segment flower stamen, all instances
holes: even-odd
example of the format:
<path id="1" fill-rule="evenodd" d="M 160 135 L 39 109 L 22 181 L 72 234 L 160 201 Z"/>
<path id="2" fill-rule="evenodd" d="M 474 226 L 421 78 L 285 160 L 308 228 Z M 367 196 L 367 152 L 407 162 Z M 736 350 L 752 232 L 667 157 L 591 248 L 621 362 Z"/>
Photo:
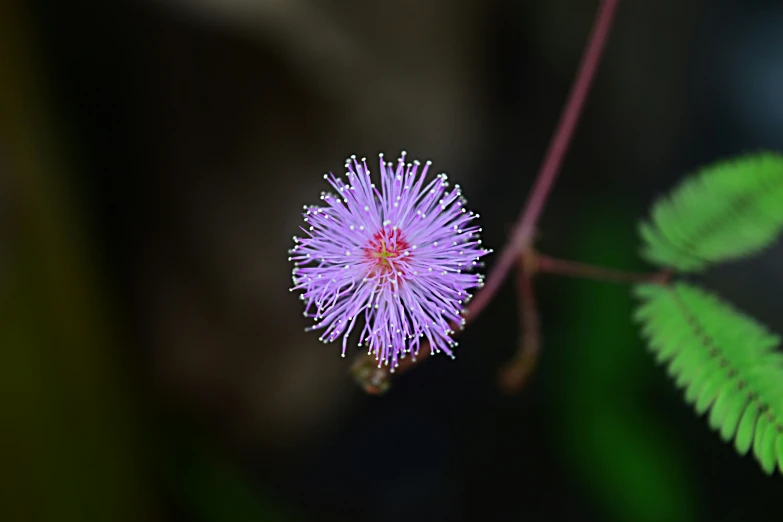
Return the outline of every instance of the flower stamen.
<path id="1" fill-rule="evenodd" d="M 400 272 L 399 268 L 405 268 L 406 263 L 402 260 L 403 254 L 409 247 L 408 243 L 403 239 L 400 230 L 395 227 L 390 233 L 383 230 L 376 233 L 364 249 L 365 255 L 372 263 L 370 266 L 370 274 L 376 275 L 389 276 L 395 272 Z M 395 270 L 395 264 L 399 269 Z"/>

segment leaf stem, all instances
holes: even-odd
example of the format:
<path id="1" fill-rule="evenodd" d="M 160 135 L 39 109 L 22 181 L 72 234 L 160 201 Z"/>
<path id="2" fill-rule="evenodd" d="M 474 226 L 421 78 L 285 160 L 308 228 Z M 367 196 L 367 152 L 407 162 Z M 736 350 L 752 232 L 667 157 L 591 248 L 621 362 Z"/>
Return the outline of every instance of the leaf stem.
<path id="1" fill-rule="evenodd" d="M 671 274 L 668 272 L 632 272 L 612 269 L 569 260 L 565 260 L 536 253 L 533 256 L 534 270 L 538 272 L 617 283 L 632 283 L 651 282 L 666 283 Z"/>

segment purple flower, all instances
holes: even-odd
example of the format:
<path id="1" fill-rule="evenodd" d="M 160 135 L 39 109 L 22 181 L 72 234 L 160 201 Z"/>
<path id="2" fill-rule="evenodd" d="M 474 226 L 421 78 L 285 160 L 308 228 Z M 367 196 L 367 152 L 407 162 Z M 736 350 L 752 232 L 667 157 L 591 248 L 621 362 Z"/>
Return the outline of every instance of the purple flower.
<path id="1" fill-rule="evenodd" d="M 483 276 L 468 272 L 481 264 L 478 259 L 492 251 L 481 247 L 480 228 L 472 224 L 479 215 L 466 211 L 459 184 L 450 189 L 446 174 L 440 174 L 425 185 L 425 178 L 431 162 L 427 161 L 421 169 L 419 160 L 406 164 L 404 150 L 395 168 L 380 153 L 381 190 L 373 183 L 365 159 L 360 162 L 353 156 L 345 162 L 347 183 L 331 174 L 324 175 L 337 193 L 321 193 L 326 206 L 305 206 L 306 238 L 293 237 L 296 244 L 292 250 L 294 290 L 302 291 L 301 299 L 306 303 L 304 315 L 315 319 L 315 324 L 306 330 L 323 329 L 322 341 L 331 342 L 342 336 L 344 358 L 349 335 L 363 316 L 358 346 L 366 345 L 380 363 L 395 366 L 407 354 L 417 355 L 423 338 L 430 342 L 431 353 L 444 352 L 453 358 L 452 324 L 463 325 L 462 310 L 470 295 L 467 290 L 483 285 Z"/>

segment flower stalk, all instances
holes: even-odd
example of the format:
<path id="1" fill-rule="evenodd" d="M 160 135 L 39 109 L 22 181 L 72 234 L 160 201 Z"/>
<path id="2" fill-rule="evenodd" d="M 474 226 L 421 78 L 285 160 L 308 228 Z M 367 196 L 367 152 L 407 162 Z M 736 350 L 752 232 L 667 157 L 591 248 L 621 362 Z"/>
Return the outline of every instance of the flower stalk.
<path id="1" fill-rule="evenodd" d="M 468 308 L 462 312 L 465 318 L 462 327 L 479 315 L 492 300 L 511 270 L 518 262 L 523 253 L 532 252 L 532 244 L 538 223 L 558 175 L 596 72 L 614 19 L 619 0 L 602 0 L 595 17 L 594 23 L 572 87 L 546 154 L 536 177 L 536 181 L 509 239 L 490 272 L 483 288 L 476 293 Z M 373 372 L 366 371 L 367 365 L 366 356 L 358 356 L 351 370 L 358 383 L 369 393 L 376 393 L 389 387 L 390 373 L 405 371 L 423 359 L 404 358 L 396 368 L 377 367 Z M 532 277 L 526 274 L 521 281 L 526 285 L 525 279 Z"/>

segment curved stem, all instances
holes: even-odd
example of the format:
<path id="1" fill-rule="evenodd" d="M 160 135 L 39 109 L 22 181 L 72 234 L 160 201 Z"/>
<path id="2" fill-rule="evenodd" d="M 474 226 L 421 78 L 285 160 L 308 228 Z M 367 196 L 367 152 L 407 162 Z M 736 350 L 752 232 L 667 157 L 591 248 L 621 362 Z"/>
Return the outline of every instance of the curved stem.
<path id="1" fill-rule="evenodd" d="M 483 288 L 477 293 L 464 313 L 467 323 L 476 318 L 492 299 L 521 254 L 530 248 L 538 220 L 542 213 L 550 192 L 558 173 L 583 107 L 590 86 L 600 60 L 619 0 L 601 0 L 583 57 L 563 111 L 546 155 L 538 173 L 535 184 L 508 241 L 504 247 Z M 378 367 L 372 356 L 364 355 L 358 357 L 352 366 L 352 372 L 356 380 L 369 394 L 380 394 L 387 390 L 390 368 Z M 408 357 L 401 361 L 396 371 L 403 372 L 427 357 L 415 359 Z M 421 345 L 422 353 L 427 346 Z"/>
<path id="2" fill-rule="evenodd" d="M 583 107 L 590 86 L 600 60 L 619 0 L 602 0 L 575 80 L 544 160 L 541 166 L 534 186 L 509 240 L 502 251 L 482 290 L 477 293 L 466 313 L 474 317 L 480 313 L 491 300 L 507 276 L 510 269 L 516 262 L 521 252 L 530 246 L 537 223 L 558 173 Z"/>
<path id="3" fill-rule="evenodd" d="M 509 393 L 515 393 L 520 391 L 526 383 L 536 365 L 541 349 L 541 340 L 540 321 L 533 284 L 533 278 L 536 273 L 536 266 L 529 261 L 534 261 L 523 254 L 523 260 L 517 264 L 518 272 L 518 282 L 520 338 L 519 348 L 515 356 L 501 368 L 499 376 L 500 388 Z"/>

